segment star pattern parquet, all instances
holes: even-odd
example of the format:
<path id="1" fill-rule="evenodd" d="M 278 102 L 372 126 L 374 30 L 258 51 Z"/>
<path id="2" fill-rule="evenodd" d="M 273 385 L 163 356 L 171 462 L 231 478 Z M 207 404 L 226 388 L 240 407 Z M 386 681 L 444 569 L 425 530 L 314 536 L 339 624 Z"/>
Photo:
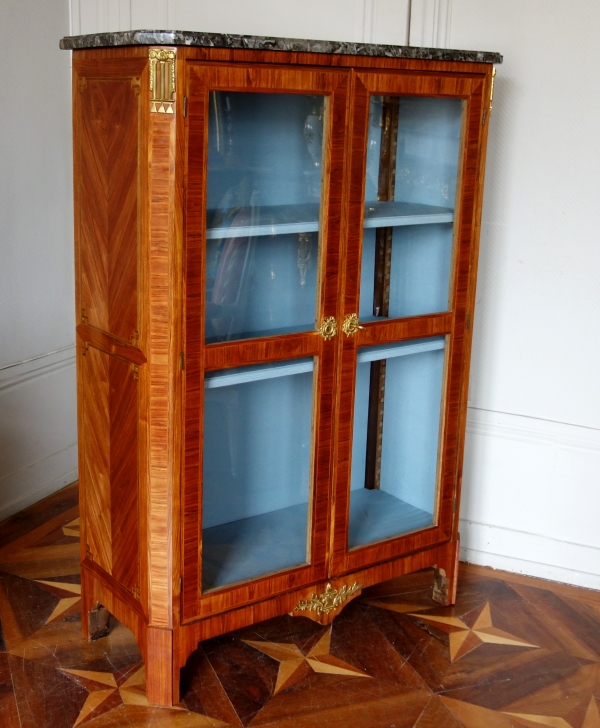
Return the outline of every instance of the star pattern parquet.
<path id="1" fill-rule="evenodd" d="M 0 727 L 5 728 L 156 728 L 233 727 L 310 728 L 314 727 L 393 728 L 600 728 L 600 593 L 466 565 L 462 565 L 456 606 L 444 608 L 431 601 L 431 572 L 410 575 L 364 591 L 329 627 L 323 627 L 303 617 L 281 617 L 204 642 L 190 658 L 182 674 L 182 703 L 171 710 L 149 706 L 145 694 L 144 667 L 131 633 L 116 621 L 109 636 L 92 643 L 84 642 L 80 631 L 79 530 L 76 486 L 70 486 L 0 525 Z"/>

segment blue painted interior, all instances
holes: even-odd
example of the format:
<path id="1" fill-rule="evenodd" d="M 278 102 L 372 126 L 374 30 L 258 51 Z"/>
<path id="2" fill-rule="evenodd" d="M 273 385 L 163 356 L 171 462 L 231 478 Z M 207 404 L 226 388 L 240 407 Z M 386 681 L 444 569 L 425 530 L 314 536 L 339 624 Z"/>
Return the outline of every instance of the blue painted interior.
<path id="1" fill-rule="evenodd" d="M 462 100 L 419 97 L 400 97 L 395 186 L 395 201 L 437 206 L 454 210 L 455 204 L 462 117 Z M 453 230 L 453 223 L 418 225 L 393 228 L 390 286 L 389 317 L 396 318 L 443 311 L 448 309 Z M 367 203 L 377 200 L 377 190 L 381 136 L 382 97 L 372 97 L 371 102 L 365 199 Z M 366 320 L 373 316 L 373 286 L 375 246 L 375 231 L 365 229 L 363 236 L 363 251 L 359 318 Z"/>
<path id="2" fill-rule="evenodd" d="M 369 490 L 362 488 L 351 492 L 350 517 L 348 548 L 350 549 L 396 536 L 400 534 L 422 529 L 432 525 L 433 517 L 431 513 L 415 507 L 382 490 Z"/>
<path id="3" fill-rule="evenodd" d="M 243 367 L 208 374 L 206 379 L 203 472 L 203 561 L 211 571 L 205 576 L 213 586 L 237 579 L 244 569 L 254 570 L 253 564 L 262 564 L 260 574 L 306 561 L 308 507 L 311 477 L 311 434 L 313 399 L 313 359 L 307 358 L 282 363 L 266 370 L 275 375 L 265 379 L 257 367 Z M 259 528 L 259 536 L 254 543 L 243 534 L 254 528 Z M 301 371 L 281 376 L 285 364 L 295 365 Z M 272 526 L 278 520 L 290 517 L 289 529 Z M 267 542 L 273 558 L 263 560 Z M 247 380 L 254 373 L 259 378 Z"/>
<path id="4" fill-rule="evenodd" d="M 304 503 L 203 530 L 202 584 L 205 591 L 305 563 L 307 559 L 308 506 Z"/>
<path id="5" fill-rule="evenodd" d="M 368 347 L 359 351 L 356 380 L 352 458 L 351 508 L 361 508 L 364 503 L 366 451 L 370 370 L 370 360 L 376 356 L 386 361 L 386 369 L 380 490 L 398 500 L 432 516 L 435 507 L 436 483 L 444 361 L 444 337 L 431 337 L 414 341 L 409 341 L 383 347 Z M 364 524 L 359 528 L 360 538 L 350 525 L 350 542 L 354 545 L 382 539 L 379 528 L 368 530 Z M 414 343 L 433 345 L 431 349 L 414 352 Z M 406 525 L 400 517 L 397 524 L 397 535 L 406 531 Z M 395 356 L 386 353 L 385 349 L 395 349 Z M 366 353 L 365 360 L 360 362 L 360 352 Z"/>
<path id="6" fill-rule="evenodd" d="M 395 190 L 395 200 L 419 203 L 450 208 L 455 207 L 458 172 L 458 165 L 463 109 L 463 100 L 451 98 L 410 97 L 400 97 Z"/>
<path id="7" fill-rule="evenodd" d="M 212 229 L 251 224 L 259 219 L 263 224 L 268 213 L 261 212 L 264 207 L 320 203 L 321 168 L 318 156 L 322 144 L 307 141 L 305 125 L 319 126 L 316 117 L 324 111 L 324 97 L 293 94 L 273 94 L 226 92 L 212 92 L 210 96 L 208 159 L 207 226 Z M 315 320 L 316 278 L 318 255 L 318 233 L 310 233 L 311 246 L 309 266 L 303 286 L 298 265 L 299 238 L 297 234 L 226 237 L 207 240 L 207 294 L 206 339 L 208 343 L 271 334 L 313 329 Z M 316 150 L 318 165 L 310 155 Z"/>

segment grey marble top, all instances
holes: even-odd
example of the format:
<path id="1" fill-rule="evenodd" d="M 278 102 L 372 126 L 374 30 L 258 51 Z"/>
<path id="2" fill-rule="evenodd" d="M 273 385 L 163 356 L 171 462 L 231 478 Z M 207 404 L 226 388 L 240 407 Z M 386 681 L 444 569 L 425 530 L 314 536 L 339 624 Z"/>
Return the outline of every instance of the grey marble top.
<path id="1" fill-rule="evenodd" d="M 211 47 L 219 48 L 286 51 L 367 56 L 377 56 L 429 60 L 495 63 L 502 63 L 502 55 L 493 52 L 473 51 L 386 45 L 336 41 L 311 40 L 254 36 L 248 36 L 190 31 L 138 30 L 64 37 L 60 42 L 60 48 L 69 50 L 138 45 L 151 45 Z"/>

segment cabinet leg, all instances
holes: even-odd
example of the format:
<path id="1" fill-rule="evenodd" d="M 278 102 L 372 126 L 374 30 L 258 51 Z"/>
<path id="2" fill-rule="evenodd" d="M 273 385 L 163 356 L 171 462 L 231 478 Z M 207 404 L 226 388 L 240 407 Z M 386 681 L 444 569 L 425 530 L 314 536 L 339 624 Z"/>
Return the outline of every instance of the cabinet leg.
<path id="1" fill-rule="evenodd" d="M 181 669 L 174 664 L 172 671 L 172 700 L 173 704 L 178 704 L 181 699 L 181 691 L 180 687 L 181 679 Z"/>
<path id="2" fill-rule="evenodd" d="M 84 635 L 89 641 L 94 641 L 99 639 L 108 635 L 110 631 L 109 626 L 109 611 L 97 602 L 87 613 L 87 620 L 82 613 L 82 625 L 85 625 L 83 629 Z"/>
<path id="3" fill-rule="evenodd" d="M 460 548 L 459 547 L 459 539 L 448 544 L 448 555 L 444 563 L 437 566 L 434 570 L 434 583 L 432 599 L 446 606 L 454 605 L 456 603 L 457 595 L 458 565 Z"/>
<path id="4" fill-rule="evenodd" d="M 150 704 L 159 706 L 168 707 L 173 706 L 175 696 L 178 700 L 178 695 L 174 696 L 173 692 L 174 677 L 173 672 L 173 634 L 171 630 L 153 627 L 149 627 L 147 631 L 146 687 L 146 695 Z"/>

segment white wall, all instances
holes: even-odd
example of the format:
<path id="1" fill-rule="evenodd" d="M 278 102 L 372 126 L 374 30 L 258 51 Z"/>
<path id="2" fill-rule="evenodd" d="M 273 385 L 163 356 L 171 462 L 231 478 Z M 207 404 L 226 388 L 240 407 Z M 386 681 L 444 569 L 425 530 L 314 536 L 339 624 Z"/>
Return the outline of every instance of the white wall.
<path id="1" fill-rule="evenodd" d="M 465 468 L 462 535 L 467 560 L 600 589 L 600 379 L 598 375 L 600 304 L 600 154 L 598 74 L 594 55 L 600 44 L 600 4 L 595 0 L 453 0 L 448 44 L 458 48 L 479 47 L 503 52 L 505 61 L 498 69 L 490 136 L 470 397 L 470 419 Z"/>
<path id="2" fill-rule="evenodd" d="M 600 484 L 600 378 L 594 375 L 600 347 L 596 334 L 600 307 L 600 246 L 598 242 L 600 194 L 597 74 L 592 56 L 600 41 L 600 5 L 593 0 L 412 0 L 411 27 L 407 28 L 408 0 L 355 0 L 305 1 L 248 0 L 72 0 L 73 33 L 160 27 L 268 35 L 358 40 L 404 44 L 409 36 L 412 44 L 501 51 L 506 62 L 498 68 L 494 109 L 491 125 L 476 319 L 462 513 L 463 558 L 474 562 L 600 588 Z M 35 7 L 53 7 L 38 17 L 39 33 L 52 35 L 52 53 L 58 37 L 66 32 L 58 0 L 43 4 L 37 0 Z M 59 258 L 70 267 L 70 249 L 62 248 Z M 67 111 L 63 120 L 56 119 L 55 132 L 69 124 Z M 70 290 L 70 268 L 61 290 Z M 5 0 L 3 7 L 18 8 L 14 0 Z M 28 93 L 17 90 L 28 104 Z M 57 197 L 71 201 L 64 191 Z"/>
<path id="3" fill-rule="evenodd" d="M 69 0 L 1 0 L 0 5 L 0 42 L 3 50 L 0 83 L 2 106 L 0 121 L 0 520 L 76 478 L 73 272 L 70 101 L 70 55 L 58 49 L 58 38 L 70 32 Z"/>
<path id="4" fill-rule="evenodd" d="M 303 38 L 339 40 L 375 41 L 401 45 L 406 43 L 409 0 L 295 0 L 147 0 L 73 0 L 73 33 L 85 33 L 148 28 L 195 30 L 251 35 L 268 35 Z"/>

